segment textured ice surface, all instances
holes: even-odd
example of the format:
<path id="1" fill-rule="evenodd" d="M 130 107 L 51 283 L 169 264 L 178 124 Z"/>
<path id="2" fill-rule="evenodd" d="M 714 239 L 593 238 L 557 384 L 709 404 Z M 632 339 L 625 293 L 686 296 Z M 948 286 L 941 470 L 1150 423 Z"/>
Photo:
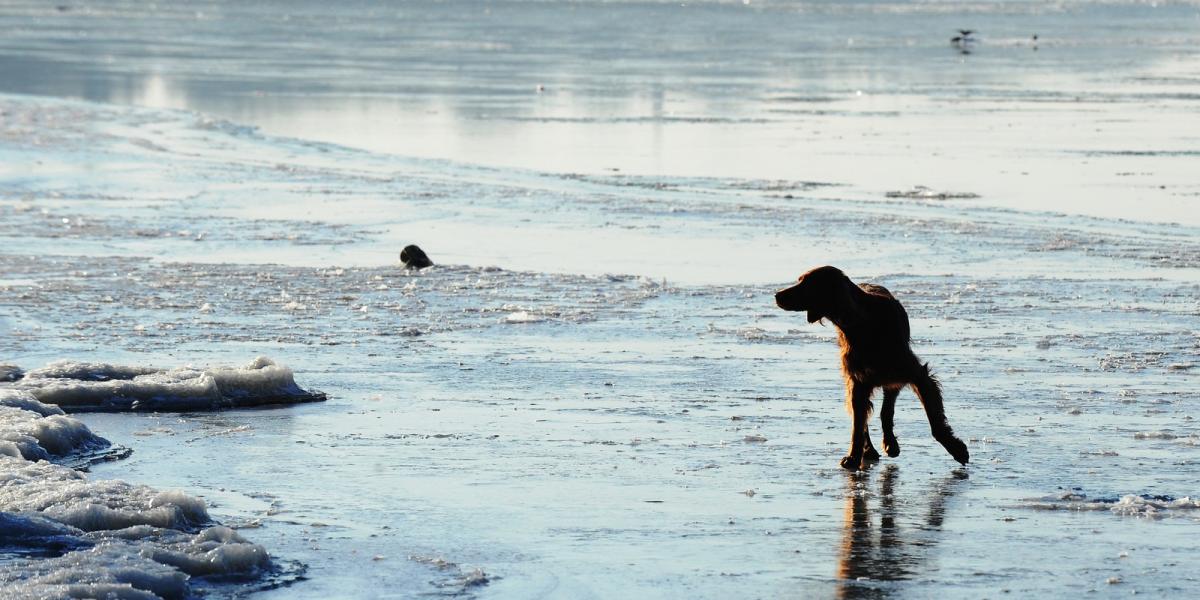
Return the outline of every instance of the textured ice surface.
<path id="1" fill-rule="evenodd" d="M 322 393 L 305 391 L 296 385 L 291 369 L 260 356 L 243 367 L 222 367 L 162 369 L 61 361 L 30 371 L 10 389 L 22 390 L 43 402 L 55 405 L 69 411 L 176 410 L 205 410 L 317 401 L 325 399 Z"/>
<path id="2" fill-rule="evenodd" d="M 310 562 L 311 579 L 274 597 L 469 594 L 485 597 L 870 597 L 1196 596 L 1194 511 L 1166 498 L 1196 498 L 1199 257 L 1192 122 L 1196 107 L 1194 7 L 1186 3 L 927 3 L 410 3 L 385 15 L 377 5 L 329 19 L 334 3 L 215 3 L 200 6 L 13 4 L 5 85 L 32 72 L 57 85 L 83 60 L 100 64 L 117 101 L 159 106 L 206 105 L 279 125 L 343 130 L 342 109 L 362 107 L 371 140 L 454 158 L 532 161 L 535 172 L 416 160 L 267 135 L 204 115 L 19 97 L 0 98 L 0 359 L 27 367 L 57 357 L 131 365 L 212 361 L 263 353 L 285 360 L 338 397 L 297 410 L 83 415 L 95 430 L 137 443 L 139 460 L 96 466 L 100 474 L 202 493 L 212 516 L 256 529 L 274 551 Z M 973 462 L 961 470 L 930 440 L 917 401 L 906 391 L 895 415 L 905 453 L 861 475 L 837 468 L 847 437 L 833 332 L 775 310 L 769 295 L 804 269 L 827 262 L 892 290 L 912 315 L 916 349 L 944 381 L 950 420 L 971 446 Z M 1159 504 L 1167 518 L 1121 518 L 1110 510 L 1032 510 L 1021 501 L 1067 487 L 1116 505 Z M 417 241 L 439 260 L 428 273 L 400 274 L 396 250 Z M 947 48 L 946 35 L 982 20 L 987 41 L 969 58 Z M 289 34 L 300 22 L 356 43 L 306 42 Z M 244 61 L 246 44 L 288 66 L 264 82 L 260 61 Z M 103 76 L 51 93 L 103 95 Z M 417 136 L 380 133 L 386 121 L 420 129 Z M 178 58 L 178 32 L 203 50 Z M 376 106 L 399 106 L 406 119 L 380 119 Z M 97 531 L 74 535 L 90 543 L 119 543 Z M 1037 53 L 1026 42 L 1036 28 L 1047 40 Z M 642 53 L 639 39 L 661 40 L 665 48 Z M 363 32 L 386 31 L 365 54 Z M 151 524 L 121 533 L 137 542 Z M 394 36 L 397 23 L 421 35 Z"/>
<path id="3" fill-rule="evenodd" d="M 23 370 L 16 366 L 12 365 L 0 365 L 0 382 L 10 381 L 14 381 L 21 378 L 24 374 Z"/>
<path id="4" fill-rule="evenodd" d="M 39 514 L 86 531 L 121 529 L 144 524 L 163 528 L 190 529 L 210 521 L 203 501 L 177 492 L 160 492 L 145 486 L 136 486 L 117 480 L 89 480 L 86 475 L 70 468 L 43 461 L 34 462 L 8 457 L 0 457 L 0 510 Z"/>
<path id="5" fill-rule="evenodd" d="M 1046 510 L 1107 511 L 1120 515 L 1154 518 L 1177 516 L 1196 519 L 1195 510 L 1200 509 L 1200 501 L 1189 497 L 1176 498 L 1164 495 L 1128 494 L 1117 497 L 1104 497 L 1090 498 L 1085 494 L 1074 492 L 1065 492 L 1058 495 L 1039 499 L 1026 500 L 1020 506 L 1027 508 Z"/>
<path id="6" fill-rule="evenodd" d="M 28 460 L 48 460 L 54 457 L 63 458 L 73 454 L 93 453 L 109 447 L 110 443 L 91 432 L 84 424 L 73 418 L 65 416 L 58 407 L 41 403 L 28 393 L 10 390 L 0 390 L 0 454 Z"/>
<path id="7" fill-rule="evenodd" d="M 47 459 L 62 460 L 110 446 L 107 441 L 91 433 L 83 424 L 22 392 L 0 391 L 0 582 L 4 598 L 183 598 L 191 596 L 190 576 L 251 576 L 272 568 L 265 548 L 249 542 L 228 527 L 214 526 L 203 501 L 178 491 L 161 491 L 116 480 L 91 479 L 85 474 Z"/>
<path id="8" fill-rule="evenodd" d="M 429 165 L 259 137 L 241 130 L 192 128 L 194 117 L 63 104 L 36 109 L 65 124 L 82 114 L 121 126 L 112 136 L 152 137 L 179 170 L 166 182 L 149 166 L 131 167 L 147 179 L 79 180 L 64 193 L 52 177 L 26 180 L 31 200 L 87 218 L 119 205 L 156 204 L 149 214 L 197 223 L 230 206 L 202 191 L 213 180 L 238 180 L 237 190 L 274 214 L 298 203 L 328 219 L 394 220 L 364 242 L 326 248 L 254 239 L 250 229 L 226 232 L 236 243 L 182 236 L 141 237 L 114 226 L 76 237 L 38 237 L 37 214 L 14 209 L 11 219 L 31 226 L 27 252 L 4 251 L 0 299 L 4 363 L 23 355 L 78 357 L 99 364 L 54 367 L 74 380 L 31 374 L 5 388 L 121 389 L 128 385 L 193 386 L 199 399 L 262 369 L 161 371 L 140 375 L 102 364 L 155 365 L 166 355 L 217 363 L 250 351 L 285 359 L 339 397 L 298 414 L 248 411 L 188 415 L 85 415 L 94 428 L 136 441 L 143 460 L 95 469 L 221 499 L 233 522 L 261 524 L 274 552 L 309 562 L 311 580 L 278 596 L 328 597 L 379 580 L 404 594 L 461 592 L 478 568 L 489 582 L 471 594 L 524 597 L 546 590 L 636 597 L 666 590 L 679 596 L 771 595 L 784 582 L 815 594 L 877 595 L 894 588 L 913 595 L 984 595 L 1001 586 L 1032 597 L 1091 585 L 1117 573 L 1142 591 L 1200 590 L 1200 584 L 1142 556 L 1181 556 L 1196 511 L 1165 505 L 1155 511 L 1180 518 L 1120 519 L 1110 510 L 1032 510 L 1023 501 L 1069 485 L 1122 493 L 1194 498 L 1197 426 L 1193 417 L 1196 347 L 1199 249 L 1194 228 L 999 210 L 970 200 L 829 198 L 843 188 L 695 178 L 580 178 Z M 897 407 L 897 425 L 904 451 L 893 468 L 853 477 L 836 468 L 847 439 L 833 332 L 776 310 L 770 293 L 823 261 L 840 265 L 856 279 L 888 286 L 912 315 L 915 350 L 944 381 L 949 418 L 971 447 L 973 463 L 961 475 L 928 436 L 918 404 L 906 391 Z M 414 240 L 405 220 L 415 215 L 472 226 L 443 232 L 445 244 L 493 238 L 485 222 L 523 233 L 488 246 L 475 267 L 445 263 L 414 273 L 395 263 L 396 248 Z M 65 501 L 73 523 L 184 523 L 173 504 L 85 509 Z M 134 166 L 150 159 L 134 144 L 129 155 L 91 154 Z M 1130 540 L 1147 540 L 1118 568 L 1109 563 Z M 441 212 L 466 196 L 478 210 L 460 217 Z M 446 570 L 405 556 L 438 556 L 458 567 Z M 1030 550 L 1024 555 L 995 555 L 1015 538 Z M 1070 556 L 1045 578 L 1035 562 Z M 237 469 L 206 458 L 225 455 L 237 448 Z M 700 274 L 699 281 L 663 280 L 662 273 Z M 88 137 L 66 125 L 44 134 Z M 116 499 L 148 497 L 115 485 Z M 625 266 L 640 276 L 605 275 Z"/>

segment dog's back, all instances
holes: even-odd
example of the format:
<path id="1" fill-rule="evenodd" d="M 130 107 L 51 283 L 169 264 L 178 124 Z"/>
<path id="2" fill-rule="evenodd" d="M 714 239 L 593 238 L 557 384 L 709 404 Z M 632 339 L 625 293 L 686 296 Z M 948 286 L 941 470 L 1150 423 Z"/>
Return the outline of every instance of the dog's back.
<path id="1" fill-rule="evenodd" d="M 858 287 L 869 294 L 885 297 L 889 299 L 895 300 L 894 296 L 885 288 L 879 285 L 868 283 L 859 283 Z"/>
<path id="2" fill-rule="evenodd" d="M 911 355 L 909 322 L 907 313 L 900 302 L 883 286 L 867 283 L 857 285 L 867 296 L 860 298 L 860 322 L 858 327 L 850 325 L 840 338 L 844 353 L 849 351 L 852 346 L 871 363 L 870 368 L 886 371 L 907 368 L 909 364 L 899 365 L 894 363 L 900 362 L 911 363 L 907 358 Z M 884 368 L 885 364 L 895 365 L 890 368 Z"/>

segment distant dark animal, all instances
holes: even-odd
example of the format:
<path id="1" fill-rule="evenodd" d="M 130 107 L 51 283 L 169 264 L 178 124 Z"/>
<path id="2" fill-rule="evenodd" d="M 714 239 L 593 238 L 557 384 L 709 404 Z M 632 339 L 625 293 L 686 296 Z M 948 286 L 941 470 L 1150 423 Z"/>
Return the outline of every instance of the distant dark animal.
<path id="1" fill-rule="evenodd" d="M 400 252 L 400 259 L 404 264 L 406 268 L 415 269 L 420 269 L 432 266 L 433 262 L 428 257 L 425 252 L 415 245 L 408 245 Z"/>
<path id="2" fill-rule="evenodd" d="M 976 40 L 972 35 L 975 32 L 972 30 L 959 30 L 959 35 L 955 36 L 950 39 L 951 44 L 962 54 L 970 54 Z"/>
<path id="3" fill-rule="evenodd" d="M 940 384 L 912 352 L 908 317 L 902 305 L 883 287 L 870 284 L 855 285 L 840 269 L 825 265 L 803 274 L 795 285 L 775 293 L 779 308 L 790 311 L 807 311 L 807 320 L 811 323 L 827 318 L 837 327 L 849 410 L 853 420 L 850 450 L 841 462 L 842 468 L 858 470 L 867 462 L 878 460 L 879 454 L 871 442 L 866 421 L 873 407 L 870 398 L 875 388 L 883 388 L 883 402 L 880 415 L 883 431 L 883 450 L 891 457 L 898 456 L 900 448 L 893 431 L 894 403 L 901 389 L 910 385 L 923 404 L 934 438 L 959 462 L 965 464 L 969 461 L 968 448 L 954 434 L 945 417 Z"/>

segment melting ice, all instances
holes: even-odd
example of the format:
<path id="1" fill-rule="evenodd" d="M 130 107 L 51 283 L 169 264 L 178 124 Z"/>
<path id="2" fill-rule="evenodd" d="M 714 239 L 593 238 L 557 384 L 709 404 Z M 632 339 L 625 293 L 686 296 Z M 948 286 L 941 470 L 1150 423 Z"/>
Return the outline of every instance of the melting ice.
<path id="1" fill-rule="evenodd" d="M 178 491 L 165 491 L 117 480 L 94 479 L 69 466 L 114 447 L 64 410 L 208 409 L 320 400 L 324 395 L 303 390 L 295 384 L 291 370 L 261 356 L 243 368 L 165 369 L 61 361 L 18 375 L 0 389 L 0 582 L 7 598 L 103 597 L 124 599 L 181 598 L 193 596 L 192 577 L 250 577 L 274 569 L 267 550 L 212 520 L 203 500 Z"/>
<path id="2" fill-rule="evenodd" d="M 243 367 L 185 367 L 169 369 L 66 361 L 60 361 L 25 373 L 23 377 L 8 385 L 11 389 L 24 391 L 40 401 L 53 404 L 73 412 L 87 411 L 208 410 L 320 401 L 326 397 L 323 393 L 306 391 L 296 385 L 291 370 L 265 357 L 259 357 Z"/>

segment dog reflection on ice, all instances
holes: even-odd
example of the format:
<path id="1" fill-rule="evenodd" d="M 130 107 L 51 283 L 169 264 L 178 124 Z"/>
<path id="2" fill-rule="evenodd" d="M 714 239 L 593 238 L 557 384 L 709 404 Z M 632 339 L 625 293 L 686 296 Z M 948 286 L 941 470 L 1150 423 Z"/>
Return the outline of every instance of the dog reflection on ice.
<path id="1" fill-rule="evenodd" d="M 890 463 L 880 471 L 876 484 L 877 492 L 871 493 L 870 471 L 846 474 L 847 485 L 843 526 L 843 535 L 836 575 L 839 580 L 836 597 L 847 599 L 868 599 L 889 597 L 891 590 L 887 582 L 911 579 L 920 573 L 931 549 L 936 543 L 945 517 L 947 500 L 956 494 L 958 486 L 969 477 L 964 470 L 957 470 L 945 479 L 935 482 L 932 489 L 909 497 L 926 501 L 927 505 L 902 500 L 897 504 L 900 468 Z M 871 498 L 877 498 L 877 505 L 872 511 Z M 920 508 L 925 508 L 923 517 L 917 516 Z M 900 525 L 903 520 L 910 520 L 907 526 Z"/>

